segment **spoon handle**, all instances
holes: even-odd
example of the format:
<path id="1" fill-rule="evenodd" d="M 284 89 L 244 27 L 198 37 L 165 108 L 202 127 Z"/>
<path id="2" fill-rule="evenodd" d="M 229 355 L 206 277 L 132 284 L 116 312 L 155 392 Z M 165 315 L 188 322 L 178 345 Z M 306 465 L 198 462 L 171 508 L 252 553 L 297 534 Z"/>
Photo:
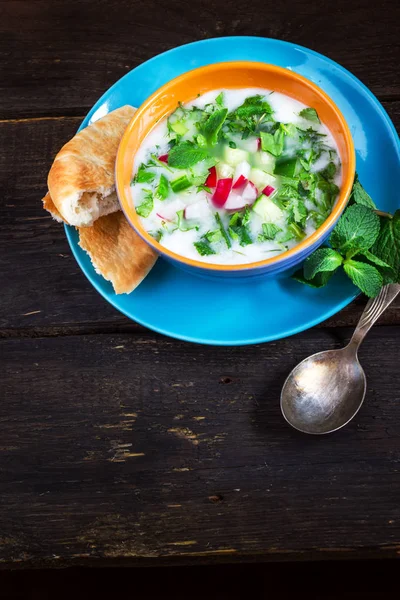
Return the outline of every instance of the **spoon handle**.
<path id="1" fill-rule="evenodd" d="M 349 345 L 356 351 L 367 333 L 381 315 L 396 297 L 400 291 L 400 284 L 387 284 L 389 285 L 383 286 L 379 294 L 374 298 L 369 300 L 367 304 L 351 339 Z"/>

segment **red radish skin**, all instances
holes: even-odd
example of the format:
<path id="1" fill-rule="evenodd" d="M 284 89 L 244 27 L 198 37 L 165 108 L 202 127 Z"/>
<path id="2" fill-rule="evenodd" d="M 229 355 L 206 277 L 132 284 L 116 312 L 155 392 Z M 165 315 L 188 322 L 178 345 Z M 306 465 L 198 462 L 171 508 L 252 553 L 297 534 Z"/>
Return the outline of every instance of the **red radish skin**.
<path id="1" fill-rule="evenodd" d="M 158 157 L 159 162 L 160 161 L 164 163 L 168 163 L 168 154 L 165 154 Z"/>
<path id="2" fill-rule="evenodd" d="M 212 198 L 214 205 L 220 208 L 224 206 L 224 205 L 227 200 L 231 190 L 233 181 L 233 178 L 218 179 L 217 185 Z"/>
<path id="3" fill-rule="evenodd" d="M 275 190 L 275 188 L 269 185 L 267 185 L 262 191 L 263 194 L 267 196 L 273 195 L 272 194 Z"/>
<path id="4" fill-rule="evenodd" d="M 233 185 L 233 189 L 237 189 L 242 187 L 246 184 L 248 180 L 244 175 L 240 175 L 236 181 Z"/>
<path id="5" fill-rule="evenodd" d="M 156 217 L 157 216 L 164 221 L 170 222 L 174 222 L 172 220 L 159 214 L 160 213 L 156 213 Z"/>
<path id="6" fill-rule="evenodd" d="M 234 174 L 233 182 L 233 188 L 236 189 L 243 187 L 247 182 L 250 174 L 251 168 L 250 164 L 246 161 L 243 161 L 236 166 Z"/>
<path id="7" fill-rule="evenodd" d="M 206 180 L 205 185 L 208 187 L 212 188 L 216 187 L 217 183 L 217 174 L 215 166 L 214 166 L 209 169 L 209 174 Z"/>
<path id="8" fill-rule="evenodd" d="M 257 150 L 260 150 L 261 148 L 261 138 L 257 138 Z"/>

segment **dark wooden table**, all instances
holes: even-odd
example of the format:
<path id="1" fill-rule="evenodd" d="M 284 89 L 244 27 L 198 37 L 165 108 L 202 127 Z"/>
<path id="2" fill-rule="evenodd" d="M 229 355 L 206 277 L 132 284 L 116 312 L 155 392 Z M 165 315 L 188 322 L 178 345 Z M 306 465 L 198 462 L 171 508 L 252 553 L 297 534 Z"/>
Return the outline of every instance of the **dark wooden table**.
<path id="1" fill-rule="evenodd" d="M 93 103 L 117 79 L 148 58 L 177 45 L 207 37 L 250 34 L 279 38 L 305 45 L 331 57 L 355 74 L 378 96 L 396 125 L 400 125 L 399 16 L 397 0 L 288 1 L 255 0 L 251 3 L 170 0 L 24 1 L 0 0 L 0 111 L 1 243 L 0 562 L 5 567 L 85 565 L 151 565 L 315 558 L 393 557 L 400 552 L 400 348 L 400 301 L 391 306 L 361 349 L 361 361 L 368 375 L 368 392 L 364 407 L 348 428 L 328 437 L 307 437 L 289 429 L 280 415 L 279 394 L 284 377 L 299 360 L 320 349 L 340 347 L 348 338 L 365 302 L 362 298 L 320 327 L 279 342 L 244 348 L 211 348 L 180 342 L 153 333 L 121 316 L 94 291 L 73 259 L 62 229 L 42 211 L 40 200 L 46 191 L 46 174 L 59 147 L 70 138 Z"/>

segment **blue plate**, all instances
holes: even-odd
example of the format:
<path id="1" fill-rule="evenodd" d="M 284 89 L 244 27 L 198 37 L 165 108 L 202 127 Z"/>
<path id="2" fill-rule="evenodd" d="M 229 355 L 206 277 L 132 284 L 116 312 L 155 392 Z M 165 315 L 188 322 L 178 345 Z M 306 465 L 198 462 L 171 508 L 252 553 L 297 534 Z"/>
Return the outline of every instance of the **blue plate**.
<path id="1" fill-rule="evenodd" d="M 241 281 L 215 281 L 190 275 L 159 259 L 151 273 L 131 295 L 115 295 L 110 284 L 96 274 L 86 253 L 79 248 L 77 234 L 74 228 L 66 227 L 66 234 L 75 258 L 88 279 L 103 297 L 126 316 L 151 329 L 176 338 L 194 342 L 219 345 L 244 345 L 270 341 L 289 336 L 316 325 L 341 310 L 357 296 L 357 289 L 343 276 L 335 276 L 326 288 L 314 290 L 281 275 L 245 283 Z M 393 212 L 398 207 L 398 193 L 396 185 L 400 178 L 400 146 L 398 136 L 386 112 L 370 91 L 349 72 L 333 61 L 313 51 L 293 44 L 272 39 L 252 37 L 228 37 L 200 41 L 176 48 L 155 57 L 130 72 L 109 89 L 99 100 L 82 123 L 82 128 L 120 106 L 127 104 L 138 106 L 154 91 L 169 80 L 191 69 L 215 62 L 234 60 L 249 60 L 267 62 L 291 69 L 313 81 L 332 97 L 344 114 L 353 135 L 357 157 L 357 168 L 361 181 L 381 209 Z"/>

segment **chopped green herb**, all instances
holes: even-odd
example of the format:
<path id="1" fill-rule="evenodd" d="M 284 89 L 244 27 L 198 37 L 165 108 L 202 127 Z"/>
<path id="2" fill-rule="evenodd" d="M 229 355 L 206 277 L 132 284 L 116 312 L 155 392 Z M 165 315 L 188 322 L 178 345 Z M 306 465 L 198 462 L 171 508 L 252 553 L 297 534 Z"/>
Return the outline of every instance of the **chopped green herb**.
<path id="1" fill-rule="evenodd" d="M 277 162 L 274 170 L 274 174 L 281 175 L 286 177 L 293 178 L 298 170 L 298 160 L 295 156 L 290 158 L 283 158 L 278 161 Z"/>
<path id="2" fill-rule="evenodd" d="M 216 146 L 218 139 L 218 135 L 228 114 L 228 109 L 222 108 L 212 113 L 205 122 L 201 124 L 200 129 L 201 132 L 211 146 Z"/>
<path id="3" fill-rule="evenodd" d="M 136 208 L 136 212 L 142 217 L 146 218 L 149 216 L 152 211 L 154 207 L 154 203 L 152 193 L 151 191 L 147 191 L 144 198 L 143 202 L 138 206 Z"/>
<path id="4" fill-rule="evenodd" d="M 195 242 L 194 245 L 196 249 L 201 256 L 211 255 L 215 254 L 215 252 L 206 241 L 199 241 L 199 242 Z"/>
<path id="5" fill-rule="evenodd" d="M 160 178 L 159 183 L 156 189 L 155 196 L 158 199 L 162 201 L 166 199 L 168 197 L 169 191 L 169 183 L 165 175 L 161 174 Z"/>
<path id="6" fill-rule="evenodd" d="M 132 183 L 150 183 L 153 181 L 155 177 L 155 173 L 147 170 L 147 165 L 143 164 L 141 164 L 138 169 L 137 173 L 134 178 L 133 177 Z"/>
<path id="7" fill-rule="evenodd" d="M 222 91 L 216 98 L 215 101 L 220 107 L 223 107 L 224 105 L 224 95 Z"/>
<path id="8" fill-rule="evenodd" d="M 277 234 L 282 231 L 282 229 L 273 223 L 263 223 L 262 226 L 262 233 L 258 236 L 258 240 L 261 241 L 271 241 L 275 239 Z"/>
<path id="9" fill-rule="evenodd" d="M 177 226 L 179 230 L 185 232 L 194 229 L 198 230 L 198 226 L 188 226 L 187 222 L 184 216 L 184 209 L 177 211 Z"/>
<path id="10" fill-rule="evenodd" d="M 179 143 L 171 149 L 168 155 L 168 165 L 174 168 L 181 169 L 186 169 L 191 167 L 208 157 L 208 153 L 206 149 L 198 146 L 189 141 L 185 141 Z"/>
<path id="11" fill-rule="evenodd" d="M 222 238 L 221 228 L 216 230 L 207 232 L 204 236 L 208 242 L 212 243 L 213 242 L 219 242 Z"/>
<path id="12" fill-rule="evenodd" d="M 221 232 L 221 234 L 228 248 L 231 248 L 231 242 L 229 237 L 226 231 L 219 213 L 215 213 L 215 218 Z"/>
<path id="13" fill-rule="evenodd" d="M 230 140 L 228 144 L 230 148 L 235 149 L 237 148 L 237 144 L 235 142 L 231 141 Z"/>
<path id="14" fill-rule="evenodd" d="M 284 136 L 285 134 L 283 129 L 280 126 L 273 134 L 262 131 L 260 132 L 261 142 L 261 146 L 262 150 L 266 151 L 273 155 L 277 157 L 281 155 L 283 151 L 284 143 Z"/>
<path id="15" fill-rule="evenodd" d="M 300 110 L 299 116 L 310 121 L 317 122 L 315 123 L 320 123 L 320 120 L 317 111 L 313 108 L 306 108 L 301 111 Z"/>
<path id="16" fill-rule="evenodd" d="M 290 223 L 288 226 L 288 230 L 293 233 L 297 240 L 301 240 L 305 238 L 306 237 L 306 233 L 301 229 L 297 223 Z M 287 241 L 289 240 L 284 240 Z"/>

